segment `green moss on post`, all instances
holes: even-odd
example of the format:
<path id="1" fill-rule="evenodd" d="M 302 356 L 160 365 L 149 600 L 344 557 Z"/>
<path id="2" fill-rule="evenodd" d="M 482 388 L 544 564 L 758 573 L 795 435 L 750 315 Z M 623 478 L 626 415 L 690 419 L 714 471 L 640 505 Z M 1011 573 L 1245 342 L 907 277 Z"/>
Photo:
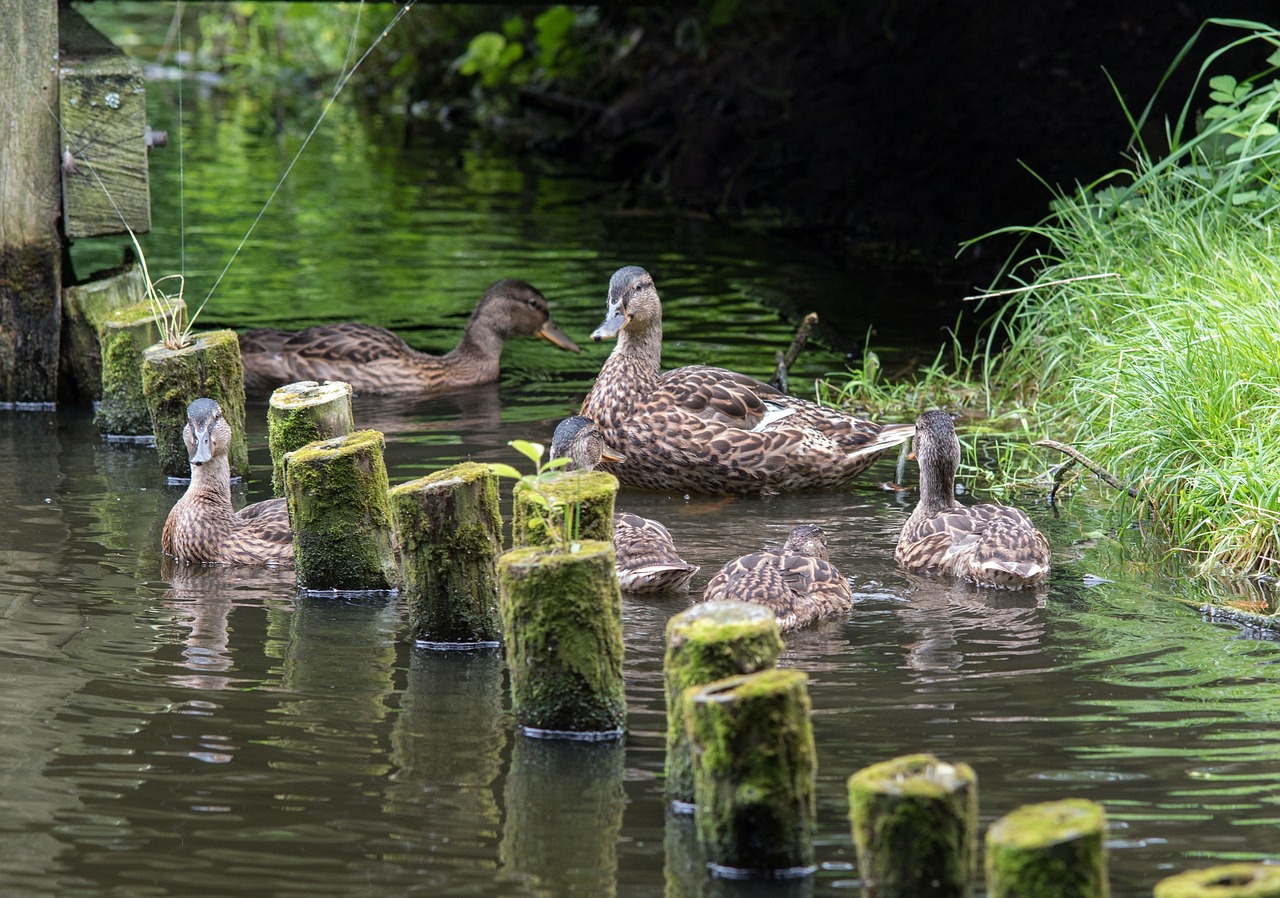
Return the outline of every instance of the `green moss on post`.
<path id="1" fill-rule="evenodd" d="M 182 437 L 188 404 L 198 398 L 205 397 L 218 401 L 233 433 L 229 457 L 232 477 L 245 478 L 249 470 L 245 423 L 245 398 L 242 366 L 237 335 L 228 329 L 192 335 L 190 344 L 180 349 L 171 350 L 158 343 L 147 348 L 143 357 L 143 387 L 155 435 L 157 451 L 163 473 L 169 477 L 181 480 L 189 478 L 189 459 Z"/>
<path id="2" fill-rule="evenodd" d="M 100 387 L 101 400 L 96 409 L 95 420 L 102 434 L 109 436 L 128 436 L 149 435 L 153 434 L 153 424 L 144 388 L 143 369 L 145 349 L 159 341 L 161 335 L 158 317 L 149 303 L 144 302 L 114 311 L 103 320 L 97 330 L 101 356 Z"/>
<path id="3" fill-rule="evenodd" d="M 288 510 L 293 531 L 297 576 L 300 587 L 309 592 L 343 591 L 348 592 L 383 591 L 396 588 L 398 574 L 395 561 L 393 532 L 389 507 L 387 474 L 383 457 L 384 439 L 380 432 L 367 430 L 305 446 L 285 455 Z"/>
<path id="4" fill-rule="evenodd" d="M 541 489 L 547 495 L 577 509 L 576 533 L 570 532 L 570 539 L 588 539 L 612 542 L 615 497 L 618 490 L 618 481 L 614 476 L 605 472 L 583 472 L 574 471 L 550 474 L 541 484 Z M 513 519 L 512 523 L 513 543 L 518 546 L 532 546 L 547 545 L 553 542 L 546 530 L 543 507 L 531 500 L 528 490 L 517 488 L 513 495 Z"/>
<path id="5" fill-rule="evenodd" d="M 914 754 L 875 764 L 858 771 L 849 778 L 848 786 L 852 832 L 865 894 L 871 898 L 911 898 L 929 896 L 952 898 L 971 895 L 977 855 L 978 808 L 976 775 L 967 764 L 946 764 L 930 754 Z"/>
<path id="6" fill-rule="evenodd" d="M 1188 871 L 1166 878 L 1155 885 L 1154 898 L 1280 898 L 1280 867 L 1250 863 L 1233 863 L 1208 868 Z"/>
<path id="7" fill-rule="evenodd" d="M 697 604 L 671 618 L 667 623 L 664 667 L 667 719 L 665 775 L 667 798 L 691 809 L 694 801 L 694 774 L 681 697 L 686 689 L 735 675 L 750 673 L 774 667 L 784 646 L 773 611 L 761 605 L 734 601 L 716 601 Z"/>
<path id="8" fill-rule="evenodd" d="M 586 539 L 576 553 L 524 546 L 508 551 L 498 558 L 499 599 L 515 720 L 525 731 L 535 735 L 621 736 L 625 726 L 621 598 L 612 543 Z"/>
<path id="9" fill-rule="evenodd" d="M 1099 804 L 1084 799 L 1068 799 L 1020 807 L 996 821 L 986 833 L 986 882 L 990 898 L 1106 898 L 1110 894 L 1104 841 L 1106 824 L 1104 808 Z"/>
<path id="10" fill-rule="evenodd" d="M 814 869 L 815 790 L 816 760 L 806 675 L 802 671 L 774 669 L 720 680 L 686 690 L 684 712 L 694 759 L 696 804 L 695 819 L 699 842 L 714 873 L 736 877 L 780 878 L 809 875 Z"/>
<path id="11" fill-rule="evenodd" d="M 501 637 L 501 620 L 498 608 L 496 560 L 502 550 L 502 523 L 499 507 L 497 476 L 485 465 L 466 462 L 390 489 L 389 496 L 392 518 L 400 550 L 400 565 L 408 599 L 411 639 L 432 643 L 496 643 Z"/>
<path id="12" fill-rule="evenodd" d="M 125 263 L 116 268 L 95 272 L 87 280 L 62 288 L 62 326 L 59 381 L 59 393 L 62 398 L 72 397 L 87 404 L 101 399 L 102 377 L 102 360 L 99 331 L 103 323 L 114 311 L 145 301 L 145 282 L 140 268 L 130 262 L 130 255 L 126 253 Z M 154 337 L 139 348 L 139 364 L 142 348 L 156 341 Z M 149 422 L 144 432 L 150 433 Z"/>
<path id="13" fill-rule="evenodd" d="M 285 495 L 284 454 L 313 442 L 351 434 L 354 429 L 351 401 L 352 387 L 344 382 L 331 382 L 321 385 L 314 381 L 303 381 L 277 388 L 270 397 L 267 420 L 269 449 L 272 461 L 272 485 L 274 496 Z"/>

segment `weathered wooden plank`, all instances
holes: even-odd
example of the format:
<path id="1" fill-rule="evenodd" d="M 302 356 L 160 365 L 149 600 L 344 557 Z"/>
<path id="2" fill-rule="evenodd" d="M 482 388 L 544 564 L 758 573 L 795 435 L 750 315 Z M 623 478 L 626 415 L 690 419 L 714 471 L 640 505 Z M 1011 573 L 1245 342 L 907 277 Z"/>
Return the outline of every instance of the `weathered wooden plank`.
<path id="1" fill-rule="evenodd" d="M 0 405 L 55 402 L 61 307 L 61 248 L 56 226 L 59 193 L 56 97 L 57 6 L 55 0 L 34 0 L 8 5 L 0 19 L 0 149 L 0 287 Z"/>
<path id="2" fill-rule="evenodd" d="M 117 48 L 77 12 L 68 6 L 61 8 L 60 29 L 59 111 L 62 129 L 61 159 L 62 163 L 64 231 L 69 239 L 125 233 L 127 224 L 136 234 L 150 230 L 149 178 L 146 139 L 145 83 L 140 65 Z"/>

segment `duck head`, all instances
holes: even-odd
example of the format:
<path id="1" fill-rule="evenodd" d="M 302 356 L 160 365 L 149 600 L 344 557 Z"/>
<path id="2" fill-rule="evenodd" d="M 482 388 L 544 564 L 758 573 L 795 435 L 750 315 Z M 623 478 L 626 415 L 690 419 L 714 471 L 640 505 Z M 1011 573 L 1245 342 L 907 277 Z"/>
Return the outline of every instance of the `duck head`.
<path id="1" fill-rule="evenodd" d="M 527 282 L 516 279 L 502 279 L 488 288 L 472 314 L 468 327 L 476 326 L 492 331 L 504 339 L 519 336 L 535 336 L 569 352 L 579 352 L 579 348 L 560 328 L 551 317 L 548 302 L 543 294 Z"/>
<path id="2" fill-rule="evenodd" d="M 609 448 L 605 443 L 599 427 L 592 419 L 582 416 L 572 416 L 560 422 L 553 435 L 550 451 L 550 458 L 568 457 L 572 460 L 567 468 L 590 472 L 602 461 L 617 462 L 625 461 L 625 457 Z"/>
<path id="3" fill-rule="evenodd" d="M 651 275 L 644 269 L 638 266 L 627 266 L 616 271 L 610 280 L 605 321 L 592 334 L 592 339 L 597 342 L 617 337 L 620 332 L 636 323 L 647 327 L 655 321 L 661 322 L 661 306 Z"/>
<path id="4" fill-rule="evenodd" d="M 216 456 L 227 454 L 231 436 L 230 426 L 223 417 L 222 410 L 216 401 L 206 398 L 198 398 L 189 404 L 187 412 L 188 421 L 183 430 L 183 437 L 189 456 L 190 464 L 194 467 L 202 466 Z"/>
<path id="5" fill-rule="evenodd" d="M 822 529 L 816 525 L 810 524 L 804 524 L 793 527 L 789 534 L 783 549 L 784 554 L 804 555 L 824 560 L 829 560 L 829 553 L 826 535 Z"/>

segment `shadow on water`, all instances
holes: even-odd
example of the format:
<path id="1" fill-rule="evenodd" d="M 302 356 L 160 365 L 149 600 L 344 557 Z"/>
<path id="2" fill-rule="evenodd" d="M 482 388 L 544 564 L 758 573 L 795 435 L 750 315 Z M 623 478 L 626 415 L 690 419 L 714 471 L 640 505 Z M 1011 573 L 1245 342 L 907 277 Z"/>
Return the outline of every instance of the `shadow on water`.
<path id="1" fill-rule="evenodd" d="M 1093 588 L 1083 585 L 1097 558 L 1087 496 L 1055 518 L 1041 505 L 1028 509 L 1050 536 L 1057 568 L 1044 591 L 997 594 L 901 574 L 891 557 L 911 500 L 875 487 L 894 475 L 887 461 L 849 492 L 722 501 L 624 490 L 619 506 L 664 521 L 687 559 L 701 565 L 693 596 L 727 559 L 781 539 L 799 521 L 821 524 L 857 599 L 852 613 L 790 635 L 781 663 L 809 672 L 818 755 L 818 873 L 798 883 L 742 884 L 707 878 L 686 818 L 669 817 L 663 798 L 663 627 L 692 598 L 624 599 L 629 736 L 624 744 L 566 745 L 516 736 L 507 711 L 505 673 L 499 652 L 431 653 L 405 643 L 404 602 L 298 599 L 288 571 L 166 569 L 158 556 L 159 528 L 182 488 L 165 486 L 152 450 L 102 444 L 86 410 L 0 415 L 0 747 L 6 812 L 0 822 L 0 891 L 31 896 L 168 895 L 247 895 L 422 895 L 815 896 L 847 894 L 858 885 L 847 819 L 845 778 L 864 765 L 920 749 L 972 764 L 979 776 L 983 824 L 1021 804 L 1077 795 L 1106 803 L 1115 896 L 1136 898 L 1167 873 L 1216 860 L 1273 858 L 1280 783 L 1280 645 L 1247 639 L 1175 602 L 1188 588 L 1137 569 Z M 841 329 L 856 336 L 891 313 L 892 284 L 875 300 L 805 248 L 695 220 L 630 217 L 584 205 L 592 185 L 525 169 L 454 141 L 445 151 L 399 150 L 338 109 L 200 320 L 243 327 L 355 318 L 398 328 L 422 349 L 448 349 L 484 286 L 501 276 L 524 276 L 546 292 L 565 331 L 581 339 L 600 321 L 608 275 L 621 264 L 645 263 L 667 298 L 667 365 L 709 361 L 767 377 L 793 326 L 763 300 L 784 296 L 799 311 L 821 299 L 848 311 Z M 510 345 L 500 385 L 434 401 L 357 399 L 356 424 L 386 432 L 389 476 L 397 483 L 467 458 L 526 465 L 506 441 L 549 438 L 554 422 L 575 410 L 609 348 L 585 340 L 579 357 L 527 340 Z M 189 102 L 186 119 L 186 254 L 192 299 L 208 291 L 287 156 L 242 107 Z M 178 270 L 176 157 L 154 160 L 155 231 L 147 241 L 154 271 Z M 263 405 L 249 407 L 252 476 L 236 502 L 264 499 L 270 486 Z M 841 366 L 842 354 L 815 346 L 804 354 L 793 384 Z M 77 246 L 78 266 L 115 263 L 119 250 Z"/>

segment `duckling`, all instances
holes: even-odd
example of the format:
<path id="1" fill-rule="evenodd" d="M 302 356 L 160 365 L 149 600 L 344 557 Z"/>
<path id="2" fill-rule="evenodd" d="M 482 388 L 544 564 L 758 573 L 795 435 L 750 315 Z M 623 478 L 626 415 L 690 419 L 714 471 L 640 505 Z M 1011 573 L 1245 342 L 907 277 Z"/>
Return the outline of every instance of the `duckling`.
<path id="1" fill-rule="evenodd" d="M 1047 577 L 1050 567 L 1050 550 L 1046 539 L 1022 510 L 993 503 L 963 506 L 955 498 L 955 480 L 960 458 L 960 448 L 951 416 L 942 410 L 930 410 L 918 417 L 913 447 L 920 471 L 920 500 L 902 529 L 895 551 L 895 561 L 910 571 L 943 573 L 985 586 L 1015 588 L 1037 584 Z"/>
<path id="2" fill-rule="evenodd" d="M 617 337 L 617 341 L 579 412 L 599 423 L 606 445 L 627 459 L 602 465 L 629 486 L 718 495 L 740 495 L 838 487 L 852 480 L 888 449 L 910 439 L 913 425 L 881 425 L 791 396 L 750 377 L 721 368 L 694 365 L 661 372 L 662 308 L 652 277 L 642 267 L 630 266 L 617 270 L 610 281 L 606 320 L 591 334 L 594 341 Z"/>
<path id="3" fill-rule="evenodd" d="M 228 451 L 233 433 L 218 403 L 208 398 L 199 398 L 188 405 L 188 421 L 182 434 L 191 460 L 191 482 L 186 491 L 170 511 L 162 532 L 162 551 L 187 564 L 275 564 L 292 566 L 294 562 L 292 535 L 285 499 L 279 498 L 253 503 L 235 513 L 231 502 Z"/>
<path id="4" fill-rule="evenodd" d="M 500 358 L 505 340 L 515 336 L 537 336 L 575 354 L 579 349 L 551 318 L 546 297 L 525 281 L 504 278 L 490 286 L 477 304 L 456 347 L 443 356 L 428 355 L 412 348 L 399 337 L 383 328 L 351 322 L 317 326 L 294 332 L 267 328 L 245 331 L 239 337 L 247 393 L 264 394 L 284 384 L 308 380 L 336 380 L 349 382 L 355 391 L 363 393 L 425 397 L 496 381 L 500 372 Z"/>
<path id="5" fill-rule="evenodd" d="M 745 555 L 725 564 L 705 587 L 703 601 L 728 599 L 755 603 L 771 608 L 775 613 L 780 631 L 785 632 L 810 623 L 830 614 L 847 611 L 853 606 L 852 588 L 835 566 L 830 563 L 826 534 L 819 526 L 803 523 L 792 528 L 783 547 L 776 550 L 769 549 Z"/>
<path id="6" fill-rule="evenodd" d="M 614 515 L 614 544 L 620 588 L 630 593 L 665 593 L 687 590 L 691 580 L 701 567 L 687 563 L 676 551 L 673 538 L 667 528 L 659 522 L 624 511 Z M 551 448 L 551 459 L 566 456 L 573 459 L 568 468 L 591 472 L 603 459 L 616 460 L 620 457 L 605 448 L 598 425 L 583 416 L 572 416 L 561 421 L 554 432 Z"/>

